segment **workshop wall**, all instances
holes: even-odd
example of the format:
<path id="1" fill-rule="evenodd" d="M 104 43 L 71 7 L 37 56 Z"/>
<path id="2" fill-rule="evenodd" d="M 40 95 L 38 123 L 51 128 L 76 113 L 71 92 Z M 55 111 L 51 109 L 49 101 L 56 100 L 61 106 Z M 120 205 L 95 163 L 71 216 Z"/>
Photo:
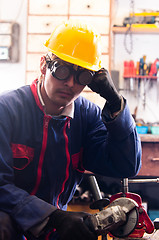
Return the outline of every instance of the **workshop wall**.
<path id="1" fill-rule="evenodd" d="M 26 71 L 26 83 L 30 83 L 35 78 L 39 75 L 39 65 L 41 56 L 46 53 L 47 49 L 43 44 L 49 36 L 55 27 L 63 21 L 70 19 L 79 19 L 87 23 L 92 25 L 101 35 L 102 51 L 102 66 L 108 69 L 110 68 L 110 35 L 111 37 L 110 31 L 111 19 L 110 8 L 111 0 L 101 0 L 97 1 L 93 0 L 83 0 L 80 2 L 77 0 L 63 0 L 59 1 L 45 0 L 28 0 L 28 15 L 27 22 L 28 20 L 27 37 L 27 49 L 26 56 L 27 54 Z M 96 103 L 102 107 L 104 104 L 104 99 L 100 98 L 97 94 L 92 92 L 87 86 L 83 91 L 82 95 L 86 97 L 90 100 Z"/>
<path id="2" fill-rule="evenodd" d="M 112 19 L 114 23 L 119 24 L 117 25 L 122 25 L 123 21 L 123 18 L 128 16 L 130 12 L 132 12 L 133 9 L 135 11 L 133 12 L 151 11 L 158 11 L 159 9 L 159 1 L 157 0 L 132 0 L 113 0 L 113 7 L 112 9 L 113 13 L 112 15 L 113 19 Z M 134 1 L 134 5 L 133 3 Z"/>
<path id="3" fill-rule="evenodd" d="M 138 61 L 146 54 L 146 63 L 148 64 L 154 62 L 156 58 L 159 58 L 159 31 L 155 32 L 151 32 L 140 33 L 128 32 L 127 34 L 124 32 L 121 33 L 113 32 L 113 43 L 112 45 L 113 49 L 112 64 L 112 68 L 120 71 L 120 83 L 121 93 L 127 98 L 132 114 L 136 111 L 136 115 L 137 119 L 143 119 L 145 123 L 149 122 L 153 123 L 155 122 L 159 122 L 159 91 L 158 82 L 155 80 L 150 80 L 146 79 L 141 81 L 139 89 L 138 88 L 138 83 L 135 83 L 135 80 L 132 79 L 133 86 L 130 86 L 135 89 L 128 90 L 128 85 L 130 85 L 129 79 L 125 80 L 123 78 L 123 71 L 124 73 L 123 65 L 124 61 L 128 61 L 133 60 L 135 64 Z M 138 1 L 138 0 L 131 1 L 123 0 L 114 0 L 113 15 L 112 13 L 113 18 L 112 21 L 113 25 L 122 26 L 124 18 L 129 16 L 129 13 L 133 11 L 136 13 L 146 11 L 155 11 L 159 10 L 159 0 L 154 0 L 148 1 L 142 0 Z"/>
<path id="4" fill-rule="evenodd" d="M 15 22 L 19 24 L 20 28 L 19 39 L 19 60 L 16 62 L 4 61 L 0 61 L 0 92 L 2 92 L 17 88 L 25 84 L 25 71 L 26 49 L 26 34 L 27 20 L 26 22 L 27 14 L 27 0 L 16 0 L 12 1 L 8 0 L 1 0 L 0 3 L 0 29 L 4 31 L 2 32 L 5 34 L 5 30 L 4 28 L 5 24 L 1 29 L 1 23 L 8 22 Z M 1 39 L 1 46 L 6 44 L 5 36 L 4 34 L 3 39 L 3 44 Z"/>
<path id="5" fill-rule="evenodd" d="M 42 0 L 38 1 L 30 0 L 16 0 L 12 1 L 8 0 L 1 0 L 0 5 L 0 21 L 17 21 L 20 25 L 20 32 L 19 61 L 15 63 L 4 63 L 0 62 L 0 80 L 1 78 L 0 92 L 9 90 L 31 82 L 33 78 L 38 75 L 36 69 L 38 65 L 39 56 L 45 49 L 39 47 L 39 39 L 43 42 L 46 36 L 41 32 L 41 39 L 37 36 L 36 31 L 42 31 L 45 26 L 45 31 L 46 35 L 50 33 L 51 26 L 49 23 L 51 15 L 55 15 L 56 19 L 55 24 L 64 19 L 66 19 L 72 15 L 72 17 L 77 17 L 86 19 L 87 15 L 90 19 L 94 19 L 93 23 L 97 25 L 102 35 L 104 49 L 103 54 L 103 59 L 105 66 L 111 70 L 119 70 L 120 74 L 120 87 L 121 89 L 125 88 L 123 77 L 123 64 L 124 60 L 131 60 L 138 61 L 143 55 L 147 56 L 146 60 L 150 62 L 154 61 L 159 52 L 159 34 L 132 34 L 131 38 L 129 34 L 126 39 L 124 34 L 109 33 L 109 26 L 115 24 L 122 25 L 124 17 L 128 16 L 133 7 L 135 12 L 141 12 L 143 9 L 148 10 L 155 10 L 159 9 L 159 0 L 153 0 L 149 1 L 142 0 L 138 1 L 134 0 L 134 7 L 132 4 L 133 1 L 129 0 L 100 0 L 98 6 L 97 5 L 95 0 L 82 0 L 80 7 L 76 8 L 79 4 L 77 0 L 72 1 L 70 0 L 70 10 L 61 7 L 52 9 L 51 5 L 55 1 L 48 0 L 46 1 Z M 159 122 L 158 105 L 159 91 L 155 90 L 157 86 L 156 81 L 148 82 L 141 81 L 140 94 L 129 91 L 120 90 L 123 96 L 127 97 L 131 112 L 133 114 L 137 106 L 137 118 L 141 118 L 146 122 Z M 92 94 L 87 88 L 83 94 L 84 96 L 95 102 L 102 107 L 105 101 L 96 94 Z M 112 19 L 110 19 L 109 4 L 113 2 L 112 9 Z M 133 50 L 129 54 L 125 47 L 125 43 L 129 50 Z M 41 24 L 47 24 L 42 28 L 37 28 Z M 41 8 L 42 4 L 38 4 L 42 2 L 45 8 Z M 111 45 L 113 54 L 111 55 L 110 45 Z M 68 6 L 65 1 L 59 1 L 64 3 Z M 29 10 L 28 9 L 28 3 L 30 3 Z M 62 11 L 60 14 L 56 11 Z M 107 7 L 101 8 L 102 5 Z M 87 9 L 83 10 L 86 5 Z M 44 13 L 40 13 L 42 9 Z M 99 21 L 96 21 L 98 17 Z"/>

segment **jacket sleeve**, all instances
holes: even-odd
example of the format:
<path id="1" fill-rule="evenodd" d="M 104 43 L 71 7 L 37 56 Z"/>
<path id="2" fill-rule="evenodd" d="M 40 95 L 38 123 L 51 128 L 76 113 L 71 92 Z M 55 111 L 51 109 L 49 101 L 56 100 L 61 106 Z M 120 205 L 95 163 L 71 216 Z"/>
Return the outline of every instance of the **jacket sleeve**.
<path id="1" fill-rule="evenodd" d="M 85 169 L 92 172 L 106 176 L 120 178 L 132 177 L 137 174 L 141 166 L 141 144 L 139 136 L 137 133 L 135 123 L 130 113 L 126 100 L 124 100 L 125 104 L 124 108 L 115 119 L 110 119 L 108 116 L 108 112 L 107 105 L 104 106 L 102 113 L 98 109 L 92 108 L 89 114 L 88 121 L 88 132 L 85 143 L 83 164 Z"/>
<path id="2" fill-rule="evenodd" d="M 0 105 L 0 210 L 5 212 L 9 214 L 16 222 L 22 230 L 26 231 L 26 230 L 47 218 L 56 208 L 44 201 L 34 196 L 29 195 L 27 192 L 15 186 L 14 181 L 14 176 L 13 161 L 11 147 L 10 148 L 11 137 L 13 133 L 13 123 L 10 117 L 9 112 Z"/>

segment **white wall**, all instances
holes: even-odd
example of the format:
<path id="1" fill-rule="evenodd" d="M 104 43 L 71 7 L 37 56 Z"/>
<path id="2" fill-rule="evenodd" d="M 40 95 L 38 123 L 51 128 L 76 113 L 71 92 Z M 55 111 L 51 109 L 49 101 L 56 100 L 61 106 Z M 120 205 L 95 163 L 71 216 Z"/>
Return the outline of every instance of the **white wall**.
<path id="1" fill-rule="evenodd" d="M 120 71 L 120 86 L 122 89 L 125 85 L 126 81 L 123 81 L 123 62 L 126 60 L 134 60 L 135 64 L 144 55 L 146 55 L 146 63 L 154 62 L 156 58 L 159 58 L 159 33 L 156 34 L 134 34 L 130 35 L 120 34 L 114 34 L 113 37 L 114 42 L 113 43 L 114 52 L 112 64 L 112 68 Z M 141 82 L 140 91 L 139 93 L 136 85 L 136 91 L 132 92 L 128 91 L 120 91 L 127 99 L 132 113 L 134 113 L 135 108 L 137 107 L 137 118 L 142 119 L 146 122 L 159 122 L 159 88 L 156 81 L 150 81 L 146 80 Z M 128 0 L 114 0 L 115 7 L 113 9 L 113 24 L 122 25 L 124 17 L 128 17 L 130 12 L 132 12 L 132 6 Z M 140 12 L 144 9 L 148 11 L 152 10 L 159 11 L 159 0 L 134 0 L 134 12 Z M 130 52 L 130 54 L 126 49 L 125 44 Z"/>
<path id="2" fill-rule="evenodd" d="M 0 63 L 0 92 L 1 92 L 16 88 L 25 84 L 25 75 L 26 53 L 26 40 L 27 18 L 27 0 L 0 0 L 0 20 L 6 21 L 15 20 L 20 24 L 20 61 L 17 63 Z M 135 61 L 139 60 L 139 58 L 146 54 L 147 56 L 147 61 L 153 61 L 159 54 L 159 34 L 152 35 L 146 34 L 132 35 L 133 50 L 131 54 L 127 53 L 124 46 L 124 34 L 119 34 L 115 35 L 114 42 L 114 56 L 112 68 L 115 69 L 120 70 L 120 79 L 122 74 L 123 62 L 125 60 L 129 60 L 133 59 Z M 143 95 L 145 83 L 141 83 L 141 97 L 137 99 L 136 95 L 130 92 L 120 92 L 127 98 L 132 114 L 136 106 L 138 107 L 137 118 L 142 118 L 146 122 L 154 122 L 159 121 L 159 105 L 157 100 L 159 92 L 157 96 L 156 86 L 155 82 L 151 87 L 151 83 L 146 83 L 146 105 L 144 108 L 144 100 Z M 113 23 L 115 24 L 122 25 L 123 18 L 127 16 L 132 9 L 130 4 L 131 0 L 112 0 L 115 4 L 113 8 Z M 134 0 L 134 11 L 137 12 L 143 9 L 154 10 L 159 10 L 159 0 Z M 128 37 L 127 41 L 128 47 L 130 43 L 130 40 Z"/>
<path id="3" fill-rule="evenodd" d="M 0 92 L 6 91 L 12 89 L 14 89 L 25 84 L 25 71 L 26 51 L 26 39 L 27 9 L 27 0 L 13 0 L 15 1 L 7 0 L 0 0 L 0 21 L 15 21 L 20 24 L 20 54 L 20 58 L 19 62 L 15 63 L 1 63 L 0 61 Z"/>

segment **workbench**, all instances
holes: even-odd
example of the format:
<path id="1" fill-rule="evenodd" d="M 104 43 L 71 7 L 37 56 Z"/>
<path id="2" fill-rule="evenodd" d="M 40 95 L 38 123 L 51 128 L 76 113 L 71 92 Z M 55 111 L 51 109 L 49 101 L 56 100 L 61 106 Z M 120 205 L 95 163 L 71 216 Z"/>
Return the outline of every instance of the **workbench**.
<path id="1" fill-rule="evenodd" d="M 147 134 L 143 134 L 141 135 L 140 135 L 142 147 L 142 165 L 141 170 L 140 170 L 138 175 L 141 176 L 159 176 L 159 135 Z"/>
<path id="2" fill-rule="evenodd" d="M 147 134 L 143 134 L 141 135 L 140 135 L 142 147 L 142 166 L 140 171 L 139 172 L 138 176 L 142 176 L 146 177 L 147 176 L 151 177 L 155 176 L 159 176 L 159 135 Z M 114 239 L 109 236 L 107 236 L 107 239 L 110 240 L 159 240 L 159 230 L 155 230 L 153 234 L 144 234 L 143 238 L 122 238 L 124 239 L 118 238 L 120 239 L 116 238 Z M 77 204 L 69 204 L 68 207 L 68 211 L 83 211 L 88 212 L 92 214 L 96 212 L 98 210 L 91 210 L 89 207 L 89 203 L 81 203 Z M 98 240 L 102 240 L 102 237 L 100 236 L 99 235 Z M 140 189 L 141 191 L 141 186 Z"/>
<path id="3" fill-rule="evenodd" d="M 127 238 L 129 237 L 125 238 L 114 238 L 113 240 L 159 240 L 159 230 L 155 230 L 152 234 L 147 234 L 146 232 L 142 238 Z M 113 239 L 112 238 L 110 239 L 109 237 L 108 240 L 111 240 Z"/>

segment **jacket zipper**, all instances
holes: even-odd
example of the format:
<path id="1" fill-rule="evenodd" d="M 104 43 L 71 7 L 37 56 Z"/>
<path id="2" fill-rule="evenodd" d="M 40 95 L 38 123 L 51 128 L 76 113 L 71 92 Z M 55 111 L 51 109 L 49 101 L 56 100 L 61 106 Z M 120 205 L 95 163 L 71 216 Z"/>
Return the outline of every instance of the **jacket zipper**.
<path id="1" fill-rule="evenodd" d="M 50 117 L 45 117 L 44 115 L 43 126 L 43 136 L 42 147 L 40 155 L 38 167 L 37 172 L 37 176 L 36 183 L 34 188 L 30 194 L 33 195 L 35 195 L 37 192 L 40 184 L 42 173 L 42 168 L 44 159 L 44 155 L 46 150 L 47 143 L 48 131 L 48 126 L 50 119 Z"/>
<path id="2" fill-rule="evenodd" d="M 57 207 L 60 208 L 59 205 L 59 199 L 64 190 L 66 182 L 67 181 L 69 177 L 69 173 L 70 159 L 69 149 L 68 145 L 69 145 L 68 137 L 66 131 L 67 125 L 69 129 L 70 127 L 70 119 L 68 116 L 64 126 L 63 131 L 63 133 L 65 141 L 65 148 L 67 161 L 66 168 L 66 173 L 64 182 L 63 182 L 61 190 L 57 198 Z"/>

